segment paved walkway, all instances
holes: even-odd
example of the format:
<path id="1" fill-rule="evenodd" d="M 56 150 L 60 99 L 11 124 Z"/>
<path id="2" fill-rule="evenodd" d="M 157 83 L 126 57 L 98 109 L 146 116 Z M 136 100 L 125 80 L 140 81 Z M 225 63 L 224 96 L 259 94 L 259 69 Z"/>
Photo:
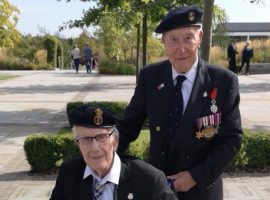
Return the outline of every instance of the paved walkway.
<path id="1" fill-rule="evenodd" d="M 129 101 L 132 95 L 135 84 L 135 77 L 131 76 L 110 76 L 88 75 L 84 73 L 77 75 L 70 71 L 0 71 L 0 73 L 15 74 L 19 77 L 5 81 L 0 81 L 0 187 L 0 200 L 30 200 L 35 199 L 42 200 L 48 199 L 55 182 L 56 175 L 37 176 L 28 174 L 30 168 L 24 156 L 23 145 L 24 139 L 31 134 L 40 134 L 55 131 L 64 126 L 68 126 L 65 111 L 66 104 L 71 101 L 99 101 L 103 100 L 118 101 Z M 241 100 L 240 109 L 242 114 L 243 128 L 270 130 L 270 75 L 251 75 L 249 76 L 239 76 L 241 95 Z M 257 173 L 253 174 L 226 174 L 224 183 L 225 189 L 225 200 L 270 200 L 270 174 L 264 174 Z"/>

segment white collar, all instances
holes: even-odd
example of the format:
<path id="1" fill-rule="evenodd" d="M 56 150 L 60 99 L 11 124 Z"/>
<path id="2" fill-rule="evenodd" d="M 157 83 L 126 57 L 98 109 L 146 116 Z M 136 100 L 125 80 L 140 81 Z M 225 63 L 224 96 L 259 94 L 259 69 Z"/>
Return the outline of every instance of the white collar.
<path id="1" fill-rule="evenodd" d="M 119 157 L 116 152 L 115 154 L 114 152 L 114 158 L 112 167 L 108 174 L 103 178 L 102 179 L 98 176 L 96 174 L 87 164 L 84 173 L 83 179 L 84 179 L 91 175 L 101 183 L 99 184 L 104 184 L 108 182 L 114 183 L 114 184 L 118 185 L 120 176 L 121 166 L 121 162 Z"/>
<path id="2" fill-rule="evenodd" d="M 172 65 L 172 77 L 174 81 L 175 79 L 178 75 L 183 75 L 187 78 L 186 79 L 192 82 L 194 82 L 196 76 L 197 70 L 198 60 L 198 56 L 197 54 L 196 59 L 190 70 L 184 74 L 180 74 L 176 71 L 174 67 Z"/>

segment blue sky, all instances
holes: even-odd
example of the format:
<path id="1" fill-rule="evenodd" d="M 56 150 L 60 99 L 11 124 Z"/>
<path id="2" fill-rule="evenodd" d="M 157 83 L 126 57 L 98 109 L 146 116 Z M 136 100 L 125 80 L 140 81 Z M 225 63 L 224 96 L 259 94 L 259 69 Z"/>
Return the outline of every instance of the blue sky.
<path id="1" fill-rule="evenodd" d="M 29 34 L 35 35 L 40 34 L 39 27 L 44 28 L 52 34 L 58 32 L 58 27 L 65 22 L 70 20 L 79 19 L 82 15 L 83 8 L 85 11 L 94 4 L 81 2 L 78 0 L 72 0 L 71 2 L 67 3 L 63 0 L 59 2 L 55 0 L 9 0 L 10 3 L 17 6 L 21 12 L 19 16 L 19 21 L 17 25 L 17 28 L 21 33 L 26 34 L 31 33 Z M 229 17 L 230 22 L 270 22 L 270 0 L 264 0 L 265 4 L 253 4 L 249 3 L 249 0 L 215 0 L 215 4 L 219 5 L 221 8 L 225 9 Z M 81 33 L 81 29 L 72 29 L 70 30 L 63 31 L 59 33 L 66 37 L 77 37 Z"/>

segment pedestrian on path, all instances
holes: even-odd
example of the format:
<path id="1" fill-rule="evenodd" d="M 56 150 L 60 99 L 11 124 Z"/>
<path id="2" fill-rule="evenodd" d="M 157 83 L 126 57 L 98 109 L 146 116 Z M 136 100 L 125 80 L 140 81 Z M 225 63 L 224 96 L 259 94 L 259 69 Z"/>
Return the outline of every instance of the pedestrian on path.
<path id="1" fill-rule="evenodd" d="M 252 48 L 248 46 L 250 45 L 250 43 L 248 40 L 245 44 L 245 45 L 241 53 L 242 57 L 241 65 L 239 71 L 240 74 L 242 71 L 243 66 L 246 64 L 246 70 L 245 74 L 248 75 L 249 75 L 249 73 L 250 61 L 253 56 L 254 53 Z"/>
<path id="2" fill-rule="evenodd" d="M 80 50 L 77 45 L 78 44 L 75 44 L 71 53 L 75 67 L 76 73 L 78 74 L 79 67 L 80 63 Z"/>
<path id="3" fill-rule="evenodd" d="M 134 94 L 127 108 L 123 117 L 118 124 L 118 129 L 120 133 L 119 152 L 124 152 L 127 148 L 129 143 L 138 137 L 143 124 L 148 118 L 150 133 L 149 162 L 154 166 L 164 171 L 177 193 L 180 200 L 223 200 L 223 186 L 222 173 L 231 162 L 239 151 L 242 137 L 241 119 L 239 109 L 239 89 L 238 78 L 236 74 L 227 69 L 210 64 L 200 58 L 198 52 L 203 37 L 202 24 L 202 10 L 196 6 L 184 6 L 172 10 L 168 13 L 155 30 L 156 33 L 162 33 L 162 41 L 169 59 L 145 67 L 141 70 Z"/>
<path id="4" fill-rule="evenodd" d="M 87 42 L 83 50 L 84 56 L 84 60 L 86 68 L 86 72 L 89 74 L 93 73 L 92 72 L 92 55 L 93 57 L 92 49 L 90 48 L 88 43 Z"/>

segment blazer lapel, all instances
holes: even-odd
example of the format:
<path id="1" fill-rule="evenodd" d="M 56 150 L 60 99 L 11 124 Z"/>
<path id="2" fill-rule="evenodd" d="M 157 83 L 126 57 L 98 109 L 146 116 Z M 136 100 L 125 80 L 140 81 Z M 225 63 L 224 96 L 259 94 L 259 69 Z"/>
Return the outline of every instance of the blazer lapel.
<path id="1" fill-rule="evenodd" d="M 160 77 L 158 78 L 159 82 L 157 84 L 157 88 L 160 94 L 159 93 L 158 103 L 159 105 L 157 109 L 158 109 L 160 113 L 164 113 L 161 117 L 163 121 L 168 119 L 167 115 L 169 112 L 170 107 L 171 103 L 171 97 L 173 93 L 173 87 L 172 72 L 171 65 L 168 61 L 165 63 L 165 67 L 164 65 L 160 66 L 161 68 L 157 74 Z M 162 83 L 164 87 L 165 88 L 159 88 Z"/>
<path id="2" fill-rule="evenodd" d="M 130 164 L 127 162 L 121 162 L 121 170 L 120 174 L 119 185 L 114 189 L 116 189 L 114 193 L 114 200 L 118 200 L 127 199 L 128 194 L 132 192 L 131 187 L 129 180 L 131 179 L 130 167 L 128 165 Z"/>
<path id="3" fill-rule="evenodd" d="M 205 107 L 209 101 L 209 94 L 211 90 L 213 87 L 214 83 L 211 82 L 207 69 L 204 62 L 200 61 L 199 60 L 197 74 L 194 83 L 192 91 L 186 108 L 180 124 L 177 130 L 176 134 L 175 139 L 173 142 L 171 149 L 172 150 L 180 143 L 178 142 L 182 140 L 188 135 L 193 134 L 191 130 L 195 127 L 195 121 L 201 114 Z M 207 95 L 206 97 L 204 94 L 205 92 Z"/>
<path id="4" fill-rule="evenodd" d="M 92 176 L 88 176 L 87 178 L 83 179 L 84 169 L 85 171 L 85 166 L 86 166 L 84 162 L 82 160 L 82 164 L 78 170 L 77 174 L 81 174 L 76 178 L 76 185 L 78 188 L 79 194 L 79 198 L 77 199 L 84 200 L 89 200 L 93 199 L 93 192 L 91 188 L 93 180 Z"/>

